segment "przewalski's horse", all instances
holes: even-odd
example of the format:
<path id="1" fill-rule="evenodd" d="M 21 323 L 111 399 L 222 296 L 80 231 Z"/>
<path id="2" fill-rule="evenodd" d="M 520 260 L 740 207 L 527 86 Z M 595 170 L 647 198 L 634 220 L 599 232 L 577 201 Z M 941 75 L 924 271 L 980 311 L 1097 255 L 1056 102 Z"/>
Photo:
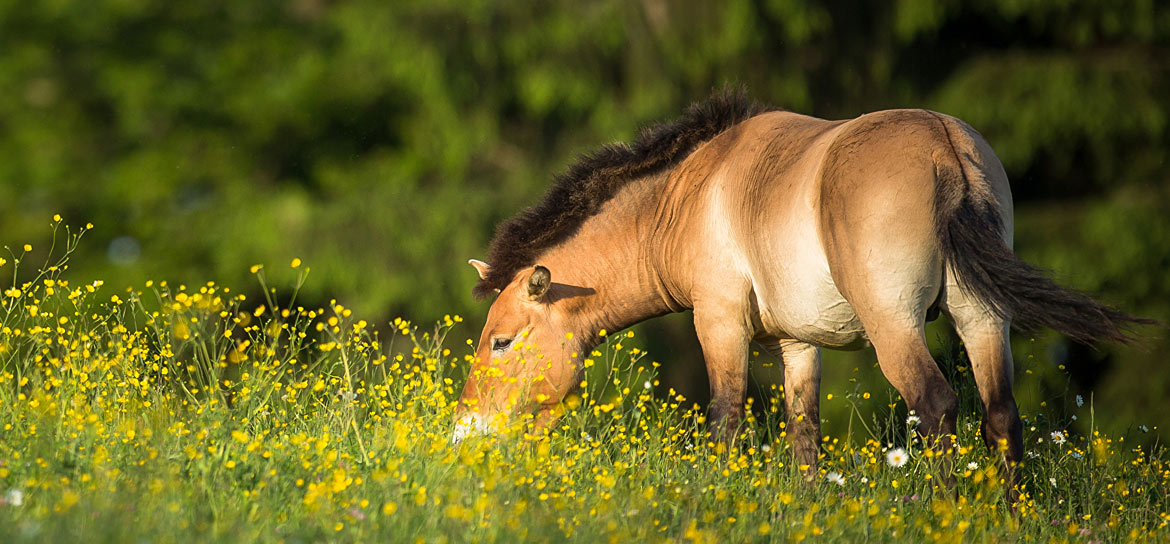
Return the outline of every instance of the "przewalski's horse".
<path id="1" fill-rule="evenodd" d="M 617 330 L 656 316 L 691 309 L 711 382 L 709 418 L 723 434 L 734 433 L 744 409 L 749 343 L 754 340 L 782 359 L 790 437 L 798 463 L 815 466 L 819 442 L 819 347 L 854 349 L 871 342 L 884 375 L 921 419 L 920 431 L 941 437 L 955 432 L 957 397 L 928 351 L 923 327 L 939 310 L 950 317 L 966 347 L 984 407 L 983 436 L 992 448 L 1005 442 L 1008 467 L 1022 456 L 1021 424 L 1012 392 L 1013 364 L 1009 343 L 1009 324 L 1051 327 L 1079 341 L 1125 340 L 1124 326 L 1145 322 L 1061 287 L 1012 252 L 1012 201 L 1006 174 L 987 142 L 973 128 L 953 117 L 925 110 L 890 110 L 836 122 L 760 108 L 736 93 L 723 92 L 690 107 L 678 121 L 649 128 L 631 145 L 609 145 L 583 158 L 559 179 L 540 203 L 499 226 L 486 263 L 471 260 L 482 278 L 474 291 L 481 297 L 497 292 L 478 345 L 477 360 L 462 394 L 457 436 L 482 426 L 495 413 L 538 412 L 538 418 L 555 417 L 555 408 L 582 379 L 582 358 L 598 344 L 600 329 Z M 522 347 L 542 354 L 525 363 Z"/>

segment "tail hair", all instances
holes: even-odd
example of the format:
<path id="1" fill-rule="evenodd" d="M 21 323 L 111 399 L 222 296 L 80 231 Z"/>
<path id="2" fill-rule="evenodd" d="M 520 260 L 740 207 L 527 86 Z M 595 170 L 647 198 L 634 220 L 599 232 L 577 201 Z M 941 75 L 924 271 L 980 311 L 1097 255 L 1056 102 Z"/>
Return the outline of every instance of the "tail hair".
<path id="1" fill-rule="evenodd" d="M 967 187 L 968 180 L 963 172 L 940 166 L 940 174 L 946 173 L 952 182 L 963 183 L 959 187 L 940 188 L 936 211 L 936 228 L 944 257 L 962 288 L 973 294 L 1000 317 L 1011 319 L 1014 327 L 1028 329 L 1043 327 L 1055 330 L 1085 345 L 1100 340 L 1129 344 L 1134 340 L 1133 327 L 1137 325 L 1159 325 L 1158 321 L 1131 315 L 1096 301 L 1085 293 L 1057 285 L 1047 272 L 1020 259 L 1003 241 L 1004 224 L 994 201 Z M 946 206 L 947 200 L 958 204 Z"/>

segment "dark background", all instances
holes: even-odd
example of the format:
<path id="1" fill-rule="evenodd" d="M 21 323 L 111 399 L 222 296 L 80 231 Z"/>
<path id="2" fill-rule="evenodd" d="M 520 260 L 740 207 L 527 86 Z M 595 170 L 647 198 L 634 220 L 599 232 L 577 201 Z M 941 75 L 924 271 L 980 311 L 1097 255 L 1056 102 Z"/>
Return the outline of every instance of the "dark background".
<path id="1" fill-rule="evenodd" d="M 0 241 L 13 248 L 33 242 L 32 263 L 45 255 L 51 214 L 60 213 L 73 225 L 96 224 L 70 266 L 73 281 L 103 280 L 116 289 L 153 279 L 200 284 L 209 280 L 257 293 L 248 266 L 263 262 L 277 286 L 293 282 L 287 262 L 298 256 L 313 270 L 301 299 L 319 305 L 335 297 L 372 321 L 404 316 L 422 324 L 456 312 L 469 318 L 456 335 L 476 338 L 487 307 L 469 296 L 476 275 L 465 260 L 484 256 L 495 224 L 537 200 L 552 178 L 580 153 L 607 142 L 630 139 L 647 122 L 669 118 L 724 83 L 743 84 L 760 101 L 827 118 L 850 117 L 883 108 L 926 107 L 962 118 L 984 133 L 1009 171 L 1016 200 L 1016 248 L 1027 260 L 1052 270 L 1059 280 L 1134 313 L 1170 321 L 1170 165 L 1170 8 L 1165 2 L 1041 0 L 765 1 L 326 1 L 180 2 L 148 0 L 0 2 Z M 1086 413 L 1071 401 L 1079 393 L 1096 408 L 1096 424 L 1115 431 L 1164 422 L 1170 410 L 1166 331 L 1148 328 L 1138 348 L 1073 346 L 1050 332 L 1017 335 L 1017 391 L 1026 412 Z M 663 381 L 702 401 L 706 383 L 688 316 L 679 314 L 645 327 L 643 345 L 665 364 Z M 870 351 L 826 355 L 825 392 L 886 391 Z M 832 431 L 844 417 L 843 402 L 828 401 L 824 412 Z M 931 326 L 936 351 L 947 351 L 946 327 Z"/>

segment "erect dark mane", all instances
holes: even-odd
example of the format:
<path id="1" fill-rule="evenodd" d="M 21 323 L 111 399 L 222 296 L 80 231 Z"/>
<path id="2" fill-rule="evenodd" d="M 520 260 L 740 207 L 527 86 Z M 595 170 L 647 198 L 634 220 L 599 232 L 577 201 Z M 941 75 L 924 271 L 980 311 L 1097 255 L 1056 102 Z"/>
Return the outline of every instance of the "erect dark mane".
<path id="1" fill-rule="evenodd" d="M 489 250 L 488 261 L 491 266 L 489 273 L 474 289 L 476 297 L 483 297 L 506 286 L 520 268 L 532 265 L 544 252 L 575 234 L 587 218 L 594 215 L 623 187 L 634 180 L 658 172 L 683 160 L 698 146 L 743 121 L 771 109 L 753 103 L 741 89 L 724 89 L 688 107 L 682 116 L 673 122 L 656 124 L 643 129 L 632 144 L 608 144 L 593 152 L 581 156 L 565 173 L 560 175 L 540 203 L 525 210 L 498 226 Z"/>

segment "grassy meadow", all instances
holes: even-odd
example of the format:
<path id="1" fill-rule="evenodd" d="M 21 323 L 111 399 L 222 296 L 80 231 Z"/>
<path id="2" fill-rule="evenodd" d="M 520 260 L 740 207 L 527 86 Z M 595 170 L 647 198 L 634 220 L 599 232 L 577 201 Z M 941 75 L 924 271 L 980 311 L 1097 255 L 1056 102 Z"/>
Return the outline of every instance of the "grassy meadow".
<path id="1" fill-rule="evenodd" d="M 957 448 L 937 453 L 913 438 L 914 419 L 899 411 L 898 399 L 861 388 L 822 401 L 853 406 L 848 435 L 826 437 L 816 477 L 805 483 L 785 444 L 781 387 L 767 406 L 751 406 L 739 448 L 708 442 L 702 407 L 656 386 L 657 362 L 626 332 L 615 332 L 593 353 L 584 387 L 564 402 L 564 418 L 546 434 L 519 422 L 497 435 L 451 443 L 455 402 L 473 350 L 467 337 L 478 335 L 453 315 L 432 326 L 401 319 L 376 327 L 337 302 L 314 309 L 298 305 L 296 294 L 309 275 L 298 259 L 270 276 L 297 279 L 273 289 L 264 265 L 251 268 L 265 295 L 257 300 L 215 283 L 181 286 L 158 280 L 129 288 L 69 277 L 69 259 L 88 228 L 70 230 L 54 218 L 55 255 L 44 263 L 22 262 L 29 248 L 12 248 L 0 270 L 15 283 L 3 287 L 0 318 L 0 542 L 449 542 L 757 542 L 810 540 L 1114 542 L 1169 540 L 1166 487 L 1170 466 L 1162 449 L 1141 438 L 1153 430 L 1135 424 L 1127 436 L 1072 435 L 1059 417 L 1024 405 L 1027 461 L 1021 470 L 1023 499 L 1013 508 L 1004 502 L 1003 469 L 982 444 L 973 380 L 960 361 L 950 365 L 962 399 Z M 1094 419 L 1091 399 L 1077 399 L 1071 417 Z M 40 271 L 17 283 L 17 269 Z"/>

